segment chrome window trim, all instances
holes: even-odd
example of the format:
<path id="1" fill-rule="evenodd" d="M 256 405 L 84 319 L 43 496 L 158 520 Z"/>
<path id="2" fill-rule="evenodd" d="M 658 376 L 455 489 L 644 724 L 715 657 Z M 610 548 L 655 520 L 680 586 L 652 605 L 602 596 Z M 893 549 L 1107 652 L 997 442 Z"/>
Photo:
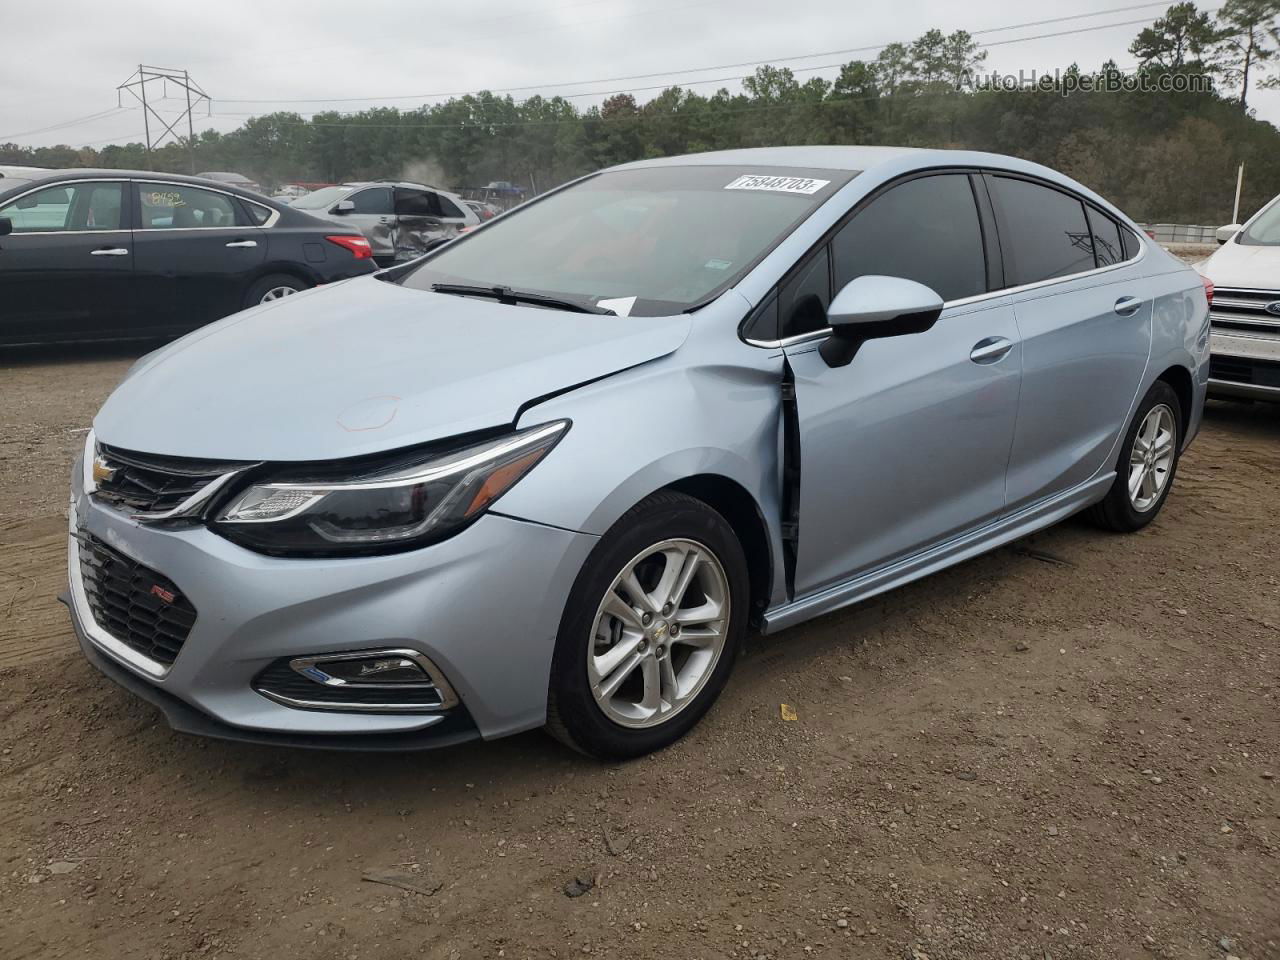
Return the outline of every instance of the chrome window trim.
<path id="1" fill-rule="evenodd" d="M 955 300 L 944 302 L 943 313 L 952 308 L 980 303 L 1000 297 L 1014 295 L 1113 271 L 1139 263 L 1146 257 L 1148 238 L 1139 237 L 1138 253 L 1132 258 L 1113 264 L 1064 276 L 1006 288 Z M 745 343 L 762 348 L 777 349 L 827 337 L 831 334 L 831 327 L 770 341 L 764 341 L 743 337 Z M 1117 220 L 1121 228 L 1133 233 L 1126 225 Z"/>
<path id="2" fill-rule="evenodd" d="M 418 651 L 405 648 L 375 648 L 368 650 L 361 650 L 297 658 L 289 660 L 289 667 L 311 682 L 324 685 L 305 673 L 306 669 L 315 664 L 334 661 L 345 661 L 383 656 L 394 656 L 412 660 L 422 668 L 430 680 L 432 687 L 440 699 L 438 703 L 368 704 L 315 701 L 284 695 L 253 685 L 254 691 L 273 701 L 292 708 L 351 713 L 402 713 L 406 712 L 437 713 L 456 707 L 460 701 L 457 694 L 431 659 Z M 392 685 L 369 684 L 360 688 L 381 687 L 385 689 Z"/>
<path id="3" fill-rule="evenodd" d="M 163 232 L 168 233 L 194 231 L 240 229 L 266 229 L 274 226 L 280 216 L 280 212 L 263 204 L 219 188 L 198 184 L 185 183 L 160 179 L 145 179 L 133 178 L 131 182 L 142 184 L 154 184 L 182 188 L 186 187 L 223 195 L 247 203 L 255 203 L 259 206 L 271 210 L 272 215 L 263 225 L 251 224 L 244 226 L 234 224 L 229 226 L 189 227 L 180 228 L 162 227 L 135 228 L 134 232 Z"/>
<path id="4" fill-rule="evenodd" d="M 63 186 L 73 187 L 88 183 L 119 183 L 122 187 L 130 182 L 130 178 L 102 177 L 85 178 L 40 184 L 17 195 L 5 202 L 4 206 L 8 207 L 26 196 L 48 189 L 53 189 Z M 111 229 L 91 230 L 79 230 L 13 231 L 9 236 L 85 235 L 90 234 L 97 235 L 133 232 L 130 228 L 119 227 Z M 122 197 L 122 203 L 127 202 L 127 198 Z"/>
<path id="5" fill-rule="evenodd" d="M 115 659 L 155 680 L 163 679 L 171 668 L 143 655 L 132 649 L 98 625 L 89 605 L 83 582 L 79 554 L 79 542 L 76 533 L 74 505 L 71 512 L 70 530 L 68 538 L 68 578 L 70 589 L 72 609 L 86 636 L 93 645 Z"/>

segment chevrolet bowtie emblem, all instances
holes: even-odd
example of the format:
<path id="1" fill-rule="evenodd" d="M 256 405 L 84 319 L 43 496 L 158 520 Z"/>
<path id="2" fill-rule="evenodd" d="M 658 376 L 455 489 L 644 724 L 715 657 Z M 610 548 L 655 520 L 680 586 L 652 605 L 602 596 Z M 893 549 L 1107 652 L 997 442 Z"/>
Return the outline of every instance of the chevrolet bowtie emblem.
<path id="1" fill-rule="evenodd" d="M 110 482 L 114 477 L 116 473 L 116 468 L 110 466 L 98 455 L 94 460 L 92 468 L 92 476 L 95 483 L 103 483 Z"/>

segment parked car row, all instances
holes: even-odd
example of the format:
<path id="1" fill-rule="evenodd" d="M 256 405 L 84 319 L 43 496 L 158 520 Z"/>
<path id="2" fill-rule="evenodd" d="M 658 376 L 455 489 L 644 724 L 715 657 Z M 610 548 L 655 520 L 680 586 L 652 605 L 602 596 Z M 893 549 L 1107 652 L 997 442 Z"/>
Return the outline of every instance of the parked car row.
<path id="1" fill-rule="evenodd" d="M 327 223 L 253 193 L 191 177 L 140 172 L 76 170 L 46 174 L 5 189 L 5 179 L 0 184 L 0 346 L 65 341 L 173 337 L 243 309 L 315 286 L 370 273 L 375 269 L 368 241 L 356 230 Z"/>

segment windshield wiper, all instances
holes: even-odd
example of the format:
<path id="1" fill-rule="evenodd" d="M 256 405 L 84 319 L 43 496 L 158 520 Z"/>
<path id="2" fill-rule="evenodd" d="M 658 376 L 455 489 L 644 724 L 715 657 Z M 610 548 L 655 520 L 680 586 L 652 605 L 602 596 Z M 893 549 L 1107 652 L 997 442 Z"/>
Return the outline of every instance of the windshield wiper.
<path id="1" fill-rule="evenodd" d="M 578 302 L 544 295 L 536 293 L 516 291 L 506 286 L 485 286 L 449 283 L 435 283 L 431 285 L 432 291 L 445 294 L 485 297 L 496 300 L 507 305 L 527 304 L 584 313 L 616 316 L 615 311 L 587 303 Z"/>

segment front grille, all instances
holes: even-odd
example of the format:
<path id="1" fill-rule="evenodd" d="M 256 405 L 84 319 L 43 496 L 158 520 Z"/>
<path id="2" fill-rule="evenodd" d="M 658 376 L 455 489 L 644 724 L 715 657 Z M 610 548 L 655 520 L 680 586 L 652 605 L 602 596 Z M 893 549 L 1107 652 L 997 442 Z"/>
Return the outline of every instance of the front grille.
<path id="1" fill-rule="evenodd" d="M 1211 308 L 1210 318 L 1213 325 L 1220 328 L 1258 330 L 1263 329 L 1280 331 L 1280 316 L 1266 311 L 1268 304 L 1280 303 L 1280 291 L 1271 291 L 1215 287 Z"/>
<path id="2" fill-rule="evenodd" d="M 240 462 L 197 460 L 138 453 L 98 444 L 97 458 L 103 470 L 95 471 L 99 477 L 95 496 L 105 503 L 133 513 L 161 513 L 174 509 L 220 476 L 248 465 Z"/>
<path id="3" fill-rule="evenodd" d="M 166 666 L 171 665 L 178 655 L 196 619 L 196 609 L 172 581 L 126 556 L 92 535 L 82 534 L 77 535 L 81 576 L 90 611 L 97 626 L 139 654 Z"/>
<path id="4" fill-rule="evenodd" d="M 440 707 L 444 700 L 434 686 L 397 687 L 353 686 L 346 685 L 330 686 L 308 679 L 290 667 L 288 659 L 275 661 L 259 673 L 253 683 L 254 689 L 261 693 L 298 704 L 317 704 L 316 709 L 378 710 L 382 712 L 421 712 Z"/>
<path id="5" fill-rule="evenodd" d="M 1280 388 L 1280 362 L 1244 358 L 1214 354 L 1210 359 L 1210 378 L 1215 380 Z"/>

